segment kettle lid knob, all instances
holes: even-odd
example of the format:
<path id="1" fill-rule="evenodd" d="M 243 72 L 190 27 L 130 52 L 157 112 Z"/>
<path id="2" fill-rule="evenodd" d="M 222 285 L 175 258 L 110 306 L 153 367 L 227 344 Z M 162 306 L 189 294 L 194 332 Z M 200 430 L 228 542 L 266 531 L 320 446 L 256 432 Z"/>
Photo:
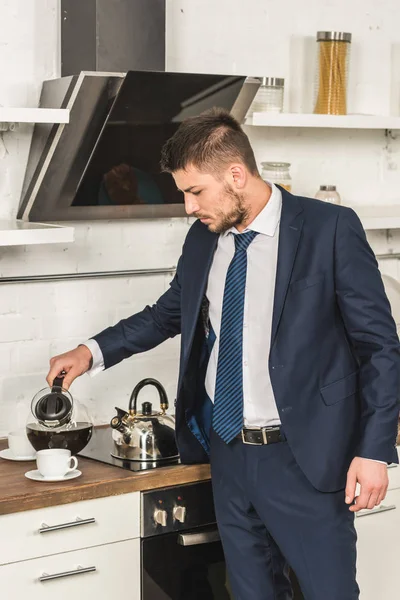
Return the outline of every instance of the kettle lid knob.
<path id="1" fill-rule="evenodd" d="M 143 402 L 142 405 L 142 412 L 143 416 L 150 416 L 152 413 L 152 404 L 149 402 Z"/>

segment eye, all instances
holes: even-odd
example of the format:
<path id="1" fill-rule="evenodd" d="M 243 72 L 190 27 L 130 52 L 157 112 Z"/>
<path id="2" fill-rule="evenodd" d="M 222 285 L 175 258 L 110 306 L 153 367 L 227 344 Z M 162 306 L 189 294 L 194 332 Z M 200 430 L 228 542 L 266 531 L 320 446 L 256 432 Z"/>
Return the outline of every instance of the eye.
<path id="1" fill-rule="evenodd" d="M 202 190 L 194 192 L 191 193 L 196 196 L 200 195 Z"/>

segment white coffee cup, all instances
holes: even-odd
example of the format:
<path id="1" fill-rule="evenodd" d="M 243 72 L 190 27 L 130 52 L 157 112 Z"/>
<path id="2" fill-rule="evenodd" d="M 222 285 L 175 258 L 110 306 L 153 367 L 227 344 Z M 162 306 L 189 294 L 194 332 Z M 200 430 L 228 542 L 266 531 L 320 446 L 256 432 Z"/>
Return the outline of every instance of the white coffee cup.
<path id="1" fill-rule="evenodd" d="M 25 429 L 22 429 L 13 431 L 8 434 L 8 445 L 11 452 L 14 457 L 31 457 L 35 455 L 35 451 L 28 438 Z"/>
<path id="2" fill-rule="evenodd" d="M 41 475 L 45 478 L 63 477 L 68 473 L 75 470 L 78 464 L 77 458 L 71 455 L 71 451 L 66 449 L 46 449 L 36 452 L 36 459 L 37 467 Z M 73 466 L 70 465 L 72 460 Z"/>

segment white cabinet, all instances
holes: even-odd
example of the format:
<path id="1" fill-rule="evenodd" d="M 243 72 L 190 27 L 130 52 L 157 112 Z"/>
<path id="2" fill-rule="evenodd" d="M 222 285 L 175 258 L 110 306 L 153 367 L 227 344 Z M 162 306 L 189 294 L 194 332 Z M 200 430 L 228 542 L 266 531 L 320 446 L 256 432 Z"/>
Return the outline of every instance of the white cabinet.
<path id="1" fill-rule="evenodd" d="M 15 600 L 71 600 L 75 598 L 94 598 L 98 600 L 109 600 L 113 598 L 126 598 L 130 600 L 140 600 L 140 539 L 132 540 L 85 549 L 16 563 L 0 567 L 0 589 L 3 597 Z"/>
<path id="2" fill-rule="evenodd" d="M 398 575 L 399 565 L 399 552 L 398 543 L 400 528 L 400 488 L 389 491 L 381 506 L 370 511 L 361 511 L 355 519 L 358 541 L 357 577 L 361 592 L 360 596 L 361 600 L 395 600 L 399 593 L 399 579 Z"/>
<path id="3" fill-rule="evenodd" d="M 11 597 L 15 600 L 55 600 L 69 600 L 74 597 L 95 596 L 96 600 L 109 600 L 114 597 L 127 597 L 131 600 L 140 600 L 140 492 L 135 492 L 116 496 L 97 499 L 0 516 L 0 591 L 5 598 Z"/>

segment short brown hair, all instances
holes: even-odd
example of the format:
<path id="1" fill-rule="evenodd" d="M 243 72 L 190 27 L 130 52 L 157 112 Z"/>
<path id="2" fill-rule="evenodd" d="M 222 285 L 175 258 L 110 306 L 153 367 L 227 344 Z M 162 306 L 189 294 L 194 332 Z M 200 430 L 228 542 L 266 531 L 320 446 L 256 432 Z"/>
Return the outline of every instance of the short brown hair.
<path id="1" fill-rule="evenodd" d="M 179 170 L 184 170 L 188 165 L 192 165 L 200 171 L 220 175 L 231 162 L 241 162 L 254 175 L 258 175 L 258 170 L 253 151 L 247 136 L 243 131 L 238 121 L 227 111 L 221 108 L 213 108 L 202 113 L 198 116 L 188 118 L 182 122 L 173 136 L 164 144 L 161 154 L 161 171 L 172 173 Z"/>

